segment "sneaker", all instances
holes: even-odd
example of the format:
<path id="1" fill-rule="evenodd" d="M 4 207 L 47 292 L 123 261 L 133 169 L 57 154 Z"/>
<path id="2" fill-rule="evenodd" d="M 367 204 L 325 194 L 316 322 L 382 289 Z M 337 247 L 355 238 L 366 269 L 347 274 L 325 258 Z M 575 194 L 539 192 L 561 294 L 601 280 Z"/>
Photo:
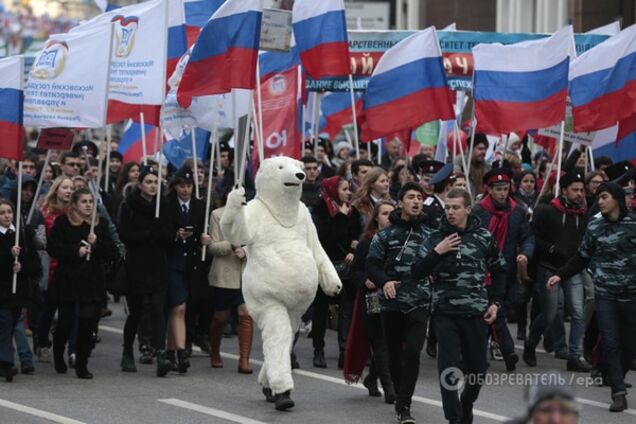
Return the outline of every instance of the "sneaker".
<path id="1" fill-rule="evenodd" d="M 33 363 L 30 361 L 26 361 L 21 364 L 21 373 L 26 375 L 30 375 L 34 374 L 35 371 Z"/>
<path id="2" fill-rule="evenodd" d="M 312 328 L 312 321 L 310 320 L 306 322 L 303 321 L 301 324 L 299 331 L 302 334 L 308 334 L 311 332 Z"/>
<path id="3" fill-rule="evenodd" d="M 490 345 L 490 350 L 491 358 L 494 360 L 498 361 L 502 361 L 504 358 L 502 354 L 499 346 L 497 342 L 491 340 Z"/>
<path id="4" fill-rule="evenodd" d="M 145 365 L 153 364 L 153 351 L 150 347 L 146 346 L 143 346 L 140 348 L 141 354 L 139 361 L 142 364 L 147 364 Z"/>
<path id="5" fill-rule="evenodd" d="M 627 409 L 627 405 L 626 396 L 625 394 L 621 394 L 619 395 L 614 395 L 612 398 L 612 402 L 610 406 L 609 407 L 609 411 L 612 412 L 621 412 Z"/>
<path id="6" fill-rule="evenodd" d="M 410 410 L 409 408 L 405 408 L 398 412 L 397 413 L 397 422 L 400 424 L 415 424 L 416 422 L 414 418 L 410 415 Z"/>
<path id="7" fill-rule="evenodd" d="M 51 352 L 49 347 L 40 347 L 38 351 L 38 362 L 43 363 L 50 363 L 51 361 Z"/>

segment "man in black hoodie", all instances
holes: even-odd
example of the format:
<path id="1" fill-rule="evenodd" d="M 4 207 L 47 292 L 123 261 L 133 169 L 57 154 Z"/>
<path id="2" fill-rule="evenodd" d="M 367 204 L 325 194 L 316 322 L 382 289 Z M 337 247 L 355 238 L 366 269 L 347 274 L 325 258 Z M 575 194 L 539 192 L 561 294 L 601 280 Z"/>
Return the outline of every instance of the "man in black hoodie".
<path id="1" fill-rule="evenodd" d="M 602 356 L 612 394 L 612 403 L 608 409 L 613 412 L 621 412 L 627 408 L 626 389 L 624 378 L 636 353 L 636 278 L 634 274 L 636 267 L 636 215 L 629 213 L 625 200 L 625 192 L 617 183 L 603 183 L 597 191 L 600 214 L 591 219 L 581 245 L 575 255 L 548 280 L 547 286 L 551 288 L 585 269 L 592 262 L 595 296 L 596 315 L 601 335 L 601 344 Z"/>
<path id="2" fill-rule="evenodd" d="M 397 397 L 395 406 L 399 424 L 416 423 L 410 414 L 410 407 L 419 372 L 419 361 L 425 338 L 431 297 L 430 286 L 425 278 L 412 278 L 411 269 L 421 245 L 429 236 L 432 230 L 425 224 L 426 216 L 422 214 L 423 190 L 419 184 L 411 182 L 404 184 L 399 193 L 399 208 L 390 215 L 391 225 L 376 234 L 372 240 L 366 264 L 368 277 L 376 286 L 382 289 L 382 318 L 389 357 L 390 371 Z"/>
<path id="3" fill-rule="evenodd" d="M 564 175 L 560 181 L 560 195 L 547 204 L 541 204 L 535 209 L 532 226 L 535 235 L 536 247 L 535 256 L 538 260 L 537 283 L 541 298 L 541 311 L 532 324 L 524 348 L 523 358 L 526 364 L 533 367 L 537 365 L 535 350 L 543 333 L 555 324 L 563 326 L 562 322 L 555 323 L 555 319 L 564 319 L 558 316 L 559 289 L 547 289 L 545 283 L 555 272 L 560 267 L 574 256 L 583 238 L 586 226 L 585 189 L 583 174 L 576 171 Z M 569 349 L 566 355 L 568 371 L 588 372 L 591 368 L 582 358 L 582 342 L 585 328 L 584 317 L 584 275 L 578 272 L 561 285 L 565 307 L 571 318 Z"/>
<path id="4" fill-rule="evenodd" d="M 413 278 L 422 279 L 432 275 L 433 287 L 432 313 L 435 318 L 436 334 L 440 335 L 438 342 L 438 367 L 443 406 L 445 418 L 452 424 L 471 424 L 473 419 L 473 404 L 477 400 L 488 365 L 486 353 L 488 341 L 488 326 L 494 323 L 503 298 L 506 274 L 505 261 L 497 246 L 496 239 L 481 224 L 478 218 L 471 213 L 471 198 L 467 191 L 453 188 L 446 196 L 445 215 L 442 219 L 439 230 L 433 232 L 423 244 L 418 255 L 420 259 L 412 267 Z M 467 373 L 466 385 L 462 393 L 458 396 L 462 370 Z M 486 270 L 490 272 L 491 284 L 486 284 Z"/>

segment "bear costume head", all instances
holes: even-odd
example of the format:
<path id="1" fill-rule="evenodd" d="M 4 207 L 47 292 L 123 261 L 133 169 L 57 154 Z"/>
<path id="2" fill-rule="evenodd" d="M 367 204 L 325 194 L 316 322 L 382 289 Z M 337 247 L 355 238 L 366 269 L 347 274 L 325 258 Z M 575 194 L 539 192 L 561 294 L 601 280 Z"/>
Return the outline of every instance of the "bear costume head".
<path id="1" fill-rule="evenodd" d="M 302 162 L 286 157 L 281 156 L 265 159 L 261 164 L 255 179 L 256 194 L 256 198 L 263 202 L 279 223 L 284 226 L 290 226 L 294 224 L 298 218 L 298 209 L 300 205 L 300 200 L 302 192 L 302 185 L 306 176 L 304 171 Z"/>

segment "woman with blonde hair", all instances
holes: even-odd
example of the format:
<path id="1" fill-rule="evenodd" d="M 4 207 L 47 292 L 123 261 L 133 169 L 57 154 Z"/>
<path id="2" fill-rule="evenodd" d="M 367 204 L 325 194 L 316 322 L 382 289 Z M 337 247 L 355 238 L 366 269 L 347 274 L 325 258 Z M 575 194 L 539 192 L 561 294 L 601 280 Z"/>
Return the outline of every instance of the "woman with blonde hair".
<path id="1" fill-rule="evenodd" d="M 374 167 L 366 173 L 358 190 L 353 195 L 351 205 L 361 214 L 362 224 L 366 224 L 372 215 L 375 204 L 381 201 L 392 201 L 389 192 L 390 183 L 387 171 L 380 167 Z"/>
<path id="2" fill-rule="evenodd" d="M 56 311 L 56 307 L 49 297 L 49 284 L 52 280 L 57 266 L 57 260 L 50 257 L 48 253 L 44 250 L 39 251 L 42 264 L 43 275 L 39 285 L 43 296 L 43 309 L 41 312 L 38 326 L 37 341 L 37 351 L 39 362 L 50 363 L 50 350 L 51 344 L 49 338 L 49 333 L 52 321 Z M 70 202 L 74 187 L 72 179 L 64 176 L 61 176 L 54 180 L 47 194 L 43 200 L 40 209 L 44 222 L 46 236 L 48 240 L 54 222 L 58 216 L 65 214 Z"/>

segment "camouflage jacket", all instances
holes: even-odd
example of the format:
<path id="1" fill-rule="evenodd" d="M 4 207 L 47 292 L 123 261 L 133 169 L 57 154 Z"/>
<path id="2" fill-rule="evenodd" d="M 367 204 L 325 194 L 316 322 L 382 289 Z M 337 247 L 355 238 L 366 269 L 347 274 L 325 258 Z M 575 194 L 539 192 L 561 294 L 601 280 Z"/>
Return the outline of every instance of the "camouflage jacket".
<path id="1" fill-rule="evenodd" d="M 595 296 L 604 299 L 622 301 L 636 301 L 636 215 L 632 213 L 617 221 L 611 221 L 599 214 L 593 217 L 588 224 L 583 240 L 576 255 L 556 273 L 563 282 L 588 266 L 592 271 L 595 287 Z"/>
<path id="2" fill-rule="evenodd" d="M 420 258 L 412 268 L 412 274 L 418 278 L 433 277 L 433 314 L 464 316 L 475 316 L 484 314 L 490 303 L 502 302 L 506 276 L 505 261 L 498 249 L 495 238 L 483 227 L 476 216 L 470 215 L 466 229 L 462 231 L 450 225 L 443 216 L 439 230 L 433 232 L 429 238 L 422 244 L 418 257 Z M 443 239 L 454 233 L 458 233 L 461 238 L 460 251 L 439 255 L 434 249 Z M 486 286 L 486 271 L 490 272 L 492 283 Z"/>
<path id="3" fill-rule="evenodd" d="M 381 296 L 382 309 L 407 313 L 417 308 L 429 308 L 431 299 L 430 285 L 426 279 L 413 279 L 411 273 L 411 267 L 416 259 L 416 255 L 424 241 L 430 236 L 432 229 L 423 223 L 424 216 L 414 221 L 406 221 L 400 218 L 401 211 L 399 209 L 392 212 L 390 218 L 392 225 L 379 232 L 373 237 L 367 258 L 366 267 L 369 278 L 379 289 L 388 281 L 396 280 L 400 282 L 396 289 L 397 294 L 395 299 L 387 299 Z"/>

